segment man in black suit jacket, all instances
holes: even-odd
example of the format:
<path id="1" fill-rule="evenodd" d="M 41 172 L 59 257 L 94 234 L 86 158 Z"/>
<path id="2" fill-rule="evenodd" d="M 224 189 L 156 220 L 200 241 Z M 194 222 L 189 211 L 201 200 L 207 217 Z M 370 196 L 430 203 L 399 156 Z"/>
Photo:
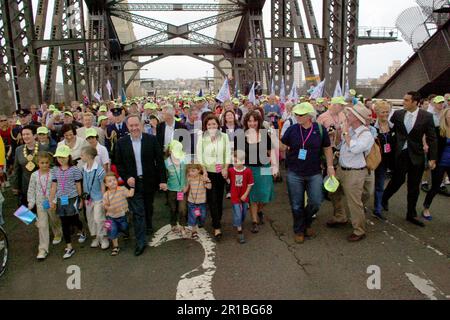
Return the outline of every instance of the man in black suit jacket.
<path id="1" fill-rule="evenodd" d="M 130 210 L 133 215 L 133 222 L 137 244 L 135 254 L 137 256 L 143 252 L 147 244 L 146 235 L 149 235 L 152 231 L 153 200 L 155 191 L 159 189 L 167 191 L 167 181 L 166 174 L 162 152 L 158 143 L 155 137 L 142 132 L 142 126 L 139 116 L 135 115 L 130 115 L 126 121 L 130 135 L 121 138 L 117 143 L 115 154 L 116 158 L 116 163 L 119 174 L 129 187 L 135 188 L 135 195 L 129 200 Z"/>
<path id="2" fill-rule="evenodd" d="M 175 120 L 175 111 L 172 105 L 166 105 L 162 107 L 163 115 L 163 121 L 157 127 L 157 139 L 160 146 L 164 151 L 167 146 L 174 138 L 175 134 L 175 130 L 182 129 L 187 130 L 185 125 L 180 122 Z M 167 131 L 170 130 L 170 132 Z"/>
<path id="3" fill-rule="evenodd" d="M 429 148 L 428 155 L 429 165 L 432 170 L 435 168 L 437 157 L 437 143 L 432 114 L 418 108 L 420 96 L 417 92 L 408 92 L 404 98 L 404 109 L 395 111 L 390 120 L 394 134 L 395 145 L 393 149 L 395 153 L 395 167 L 393 176 L 384 192 L 382 200 L 383 207 L 387 210 L 389 200 L 399 189 L 404 183 L 408 174 L 407 191 L 407 221 L 423 227 L 425 224 L 417 219 L 417 215 L 416 206 L 420 190 L 420 185 L 421 179 L 425 166 L 425 155 L 423 141 L 424 134 Z"/>

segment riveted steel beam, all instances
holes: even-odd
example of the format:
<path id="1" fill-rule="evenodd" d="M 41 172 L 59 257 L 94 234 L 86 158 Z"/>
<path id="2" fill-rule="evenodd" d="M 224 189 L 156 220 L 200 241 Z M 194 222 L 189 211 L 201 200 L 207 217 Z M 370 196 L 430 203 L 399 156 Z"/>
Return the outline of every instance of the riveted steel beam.
<path id="1" fill-rule="evenodd" d="M 237 4 L 223 4 L 193 3 L 189 3 L 185 4 L 181 3 L 118 3 L 111 6 L 111 9 L 117 10 L 132 11 L 199 11 L 203 12 L 210 11 L 220 12 L 229 11 L 241 10 L 243 5 Z"/>
<path id="2" fill-rule="evenodd" d="M 42 100 L 41 87 L 39 73 L 39 63 L 40 59 L 36 51 L 32 46 L 32 42 L 36 35 L 33 17 L 32 0 L 0 0 L 0 6 L 1 22 L 0 35 L 2 62 L 2 67 L 0 67 L 0 88 L 2 91 L 2 99 L 0 99 L 0 105 L 3 110 L 11 110 L 13 105 L 17 108 L 25 108 L 32 104 L 39 104 Z"/>

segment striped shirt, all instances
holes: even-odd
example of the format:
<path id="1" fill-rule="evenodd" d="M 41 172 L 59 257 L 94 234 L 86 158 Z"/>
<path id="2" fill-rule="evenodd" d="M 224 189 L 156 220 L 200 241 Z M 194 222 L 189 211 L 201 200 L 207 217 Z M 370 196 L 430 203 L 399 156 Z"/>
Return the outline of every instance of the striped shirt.
<path id="1" fill-rule="evenodd" d="M 188 200 L 189 203 L 197 204 L 201 204 L 206 203 L 206 188 L 201 176 L 200 175 L 197 179 L 188 178 L 189 189 Z"/>
<path id="2" fill-rule="evenodd" d="M 110 206 L 106 212 L 106 216 L 114 218 L 118 218 L 124 216 L 128 209 L 128 201 L 127 203 L 128 189 L 125 187 L 119 187 L 114 191 L 108 190 L 103 197 L 103 204 Z"/>
<path id="3" fill-rule="evenodd" d="M 80 170 L 75 166 L 70 166 L 67 170 L 63 170 L 59 167 L 54 167 L 52 170 L 52 182 L 57 183 L 56 197 L 59 198 L 63 196 L 67 196 L 70 199 L 78 196 L 78 194 L 76 186 L 76 182 L 82 182 L 82 174 Z"/>

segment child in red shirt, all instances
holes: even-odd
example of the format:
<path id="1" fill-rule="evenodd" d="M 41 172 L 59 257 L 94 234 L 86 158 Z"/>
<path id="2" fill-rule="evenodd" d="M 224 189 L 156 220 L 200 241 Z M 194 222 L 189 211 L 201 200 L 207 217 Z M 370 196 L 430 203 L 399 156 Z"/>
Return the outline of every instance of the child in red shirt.
<path id="1" fill-rule="evenodd" d="M 234 153 L 234 166 L 228 169 L 228 174 L 230 185 L 230 189 L 233 212 L 233 226 L 237 228 L 238 236 L 238 241 L 242 244 L 246 242 L 242 231 L 242 224 L 245 219 L 249 204 L 249 195 L 254 182 L 252 170 L 244 166 L 245 160 L 245 153 L 241 150 L 236 150 Z"/>

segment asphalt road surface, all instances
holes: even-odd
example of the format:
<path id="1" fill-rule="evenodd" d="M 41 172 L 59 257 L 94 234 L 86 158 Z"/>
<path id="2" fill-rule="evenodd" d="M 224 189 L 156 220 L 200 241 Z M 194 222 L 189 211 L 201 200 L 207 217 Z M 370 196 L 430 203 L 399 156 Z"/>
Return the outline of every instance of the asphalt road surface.
<path id="1" fill-rule="evenodd" d="M 180 239 L 166 230 L 169 217 L 163 194 L 158 196 L 155 205 L 155 231 L 162 228 L 155 234 L 152 245 L 139 257 L 134 257 L 134 240 L 121 241 L 122 252 L 116 257 L 110 257 L 110 250 L 91 249 L 89 238 L 84 245 L 75 244 L 76 254 L 70 259 L 62 260 L 64 243 L 51 247 L 49 257 L 42 263 L 36 259 L 38 240 L 37 229 L 34 225 L 27 226 L 12 215 L 14 208 L 10 194 L 5 194 L 9 200 L 4 204 L 5 226 L 10 242 L 10 257 L 7 271 L 0 281 L 0 299 L 234 299 L 450 299 L 450 198 L 438 194 L 432 206 L 433 219 L 424 229 L 405 222 L 406 192 L 404 187 L 391 199 L 387 222 L 381 222 L 369 215 L 367 239 L 357 243 L 350 243 L 345 239 L 352 231 L 350 225 L 339 229 L 327 229 L 325 223 L 332 213 L 331 203 L 325 200 L 313 225 L 318 233 L 317 238 L 298 245 L 293 240 L 292 221 L 285 183 L 276 184 L 276 200 L 265 209 L 266 221 L 258 234 L 249 233 L 251 222 L 248 216 L 245 225 L 246 244 L 238 244 L 231 223 L 231 208 L 227 200 L 224 215 L 223 239 L 217 244 L 208 236 L 210 221 L 198 241 Z M 79 275 L 80 289 L 69 289 L 66 282 L 75 283 L 70 276 Z M 419 201 L 418 210 L 425 196 L 422 191 Z M 77 272 L 71 273 L 69 266 L 76 266 Z"/>

